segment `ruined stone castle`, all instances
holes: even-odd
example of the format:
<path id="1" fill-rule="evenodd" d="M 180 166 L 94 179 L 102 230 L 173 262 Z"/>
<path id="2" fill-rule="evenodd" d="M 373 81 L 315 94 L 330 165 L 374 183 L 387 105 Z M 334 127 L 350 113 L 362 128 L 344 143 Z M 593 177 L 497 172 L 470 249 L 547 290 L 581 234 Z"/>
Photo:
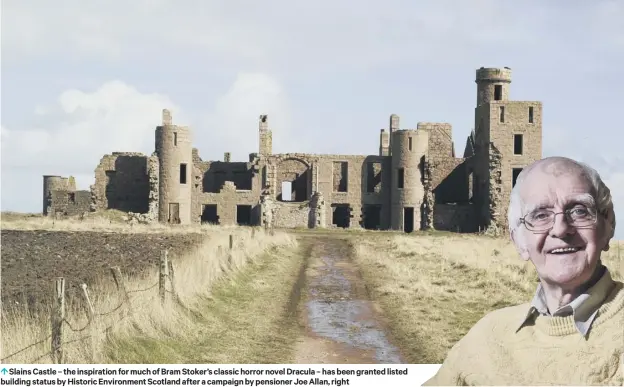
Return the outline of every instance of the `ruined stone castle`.
<path id="1" fill-rule="evenodd" d="M 389 128 L 380 130 L 378 155 L 305 154 L 297 153 L 276 154 L 272 153 L 272 134 L 266 114 L 259 117 L 258 152 L 250 154 L 247 162 L 232 162 L 227 152 L 222 161 L 203 161 L 192 143 L 192 132 L 188 127 L 175 125 L 169 112 L 163 109 L 162 124 L 155 129 L 155 152 L 150 156 L 138 153 L 113 153 L 103 157 L 95 170 L 95 182 L 88 191 L 77 191 L 72 177 L 44 176 L 44 214 L 71 215 L 103 209 L 116 209 L 134 214 L 148 220 L 180 224 L 207 222 L 225 225 L 261 225 L 266 227 L 289 228 L 301 227 L 318 228 L 334 227 L 401 230 L 433 229 L 466 232 L 505 226 L 510 192 L 521 169 L 542 156 L 542 103 L 537 101 L 510 101 L 511 69 L 506 68 L 481 68 L 476 71 L 477 97 L 474 128 L 467 138 L 463 157 L 457 157 L 454 150 L 451 124 L 420 122 L 415 129 L 401 129 L 398 115 L 390 115 Z"/>

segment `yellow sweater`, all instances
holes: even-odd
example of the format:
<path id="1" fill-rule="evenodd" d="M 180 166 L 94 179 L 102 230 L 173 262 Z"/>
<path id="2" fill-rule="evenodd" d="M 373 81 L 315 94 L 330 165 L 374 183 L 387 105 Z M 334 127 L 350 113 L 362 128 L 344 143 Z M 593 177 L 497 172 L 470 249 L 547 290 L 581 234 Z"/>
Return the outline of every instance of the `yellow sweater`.
<path id="1" fill-rule="evenodd" d="M 438 373 L 424 384 L 425 386 L 446 385 L 577 385 L 607 385 L 624 386 L 624 284 L 618 281 L 600 309 L 586 339 L 577 330 L 572 316 L 562 317 L 537 316 L 534 324 L 529 323 L 517 331 L 520 323 L 526 315 L 530 304 L 504 308 L 490 313 L 480 320 L 449 352 Z"/>

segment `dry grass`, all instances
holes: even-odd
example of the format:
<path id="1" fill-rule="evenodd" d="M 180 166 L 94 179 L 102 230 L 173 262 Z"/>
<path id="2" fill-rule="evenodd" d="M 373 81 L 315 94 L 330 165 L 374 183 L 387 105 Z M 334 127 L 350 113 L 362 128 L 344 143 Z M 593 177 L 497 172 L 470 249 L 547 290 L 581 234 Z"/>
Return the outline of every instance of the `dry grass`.
<path id="1" fill-rule="evenodd" d="M 64 326 L 64 355 L 66 363 L 233 363 L 284 362 L 295 334 L 282 320 L 284 305 L 288 303 L 290 291 L 296 279 L 302 261 L 297 250 L 297 239 L 285 233 L 270 234 L 248 228 L 203 227 L 207 234 L 207 242 L 187 255 L 174 260 L 174 285 L 178 300 L 167 292 L 168 302 L 162 306 L 158 296 L 158 274 L 156 269 L 141 278 L 126 279 L 126 287 L 131 292 L 129 306 L 111 281 L 104 280 L 89 289 L 97 317 L 90 325 L 86 315 L 84 302 L 68 305 L 67 322 Z M 4 361 L 12 363 L 50 362 L 50 315 L 32 316 L 20 310 L 2 310 L 2 358 L 42 339 L 41 343 Z M 40 229 L 52 226 L 57 230 L 92 230 L 132 232 L 140 228 L 142 232 L 182 232 L 186 227 L 147 226 L 134 226 L 132 231 L 128 225 L 97 220 L 90 224 L 56 221 L 53 226 L 49 220 L 35 217 L 26 220 L 23 216 L 3 220 L 3 228 Z M 229 234 L 234 234 L 236 243 L 232 255 L 232 266 L 228 265 Z"/>
<path id="2" fill-rule="evenodd" d="M 114 210 L 108 210 L 100 212 L 90 213 L 83 219 L 77 217 L 61 219 L 56 219 L 38 214 L 23 214 L 19 213 L 3 212 L 0 219 L 1 228 L 5 230 L 39 230 L 62 231 L 95 231 L 125 233 L 177 233 L 200 232 L 212 232 L 220 230 L 234 229 L 239 228 L 234 226 L 217 226 L 208 224 L 196 225 L 169 225 L 160 223 L 146 224 L 134 224 L 125 220 L 126 215 L 122 212 Z"/>
<path id="3" fill-rule="evenodd" d="M 408 354 L 408 363 L 441 363 L 449 349 L 485 314 L 495 309 L 528 302 L 534 293 L 538 279 L 532 265 L 521 260 L 510 241 L 481 236 L 444 233 L 420 233 L 413 236 L 395 236 L 381 235 L 364 239 L 353 240 L 357 260 L 374 299 L 378 300 L 390 320 L 393 334 Z M 624 244 L 612 242 L 610 251 L 602 254 L 604 261 L 616 278 L 624 279 Z"/>

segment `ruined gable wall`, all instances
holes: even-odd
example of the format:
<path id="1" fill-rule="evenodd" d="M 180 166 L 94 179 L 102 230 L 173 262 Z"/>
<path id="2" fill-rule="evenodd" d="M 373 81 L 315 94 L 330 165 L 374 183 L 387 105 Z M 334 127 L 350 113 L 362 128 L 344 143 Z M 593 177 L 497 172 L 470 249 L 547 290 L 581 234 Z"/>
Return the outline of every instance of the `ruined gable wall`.
<path id="1" fill-rule="evenodd" d="M 431 179 L 431 188 L 435 204 L 433 208 L 433 228 L 443 230 L 459 230 L 472 229 L 476 227 L 473 214 L 474 210 L 473 206 L 468 204 L 470 197 L 470 174 L 471 170 L 470 161 L 465 158 L 456 158 L 452 138 L 452 128 L 450 124 L 444 123 L 418 123 L 418 129 L 429 131 L 429 168 Z"/>
<path id="2" fill-rule="evenodd" d="M 126 212 L 145 213 L 149 210 L 150 183 L 148 172 L 148 157 L 141 153 L 119 152 L 113 152 L 112 154 L 103 156 L 95 171 L 95 184 L 90 187 L 96 209 L 115 209 Z"/>
<path id="3" fill-rule="evenodd" d="M 430 168 L 432 189 L 434 189 L 435 203 L 464 202 L 468 200 L 467 168 L 463 165 L 465 158 L 455 158 L 454 147 L 452 137 L 452 126 L 447 123 L 418 122 L 418 130 L 427 130 L 429 133 L 429 141 L 428 160 Z"/>
<path id="4" fill-rule="evenodd" d="M 260 209 L 259 204 L 261 193 L 261 160 L 257 159 L 249 163 L 239 162 L 201 161 L 195 164 L 193 168 L 192 217 L 194 223 L 200 223 L 205 205 L 216 205 L 219 224 L 224 225 L 237 225 L 237 205 L 247 205 L 252 206 L 252 224 L 260 224 Z M 198 154 L 195 160 L 201 160 Z"/>

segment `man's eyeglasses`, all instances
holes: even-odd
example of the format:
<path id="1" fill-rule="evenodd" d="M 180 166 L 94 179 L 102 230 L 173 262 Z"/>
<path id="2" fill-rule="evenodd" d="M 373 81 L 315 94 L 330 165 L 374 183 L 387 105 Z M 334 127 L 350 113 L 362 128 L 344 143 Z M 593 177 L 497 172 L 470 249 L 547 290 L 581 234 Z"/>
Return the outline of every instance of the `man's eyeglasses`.
<path id="1" fill-rule="evenodd" d="M 597 218 L 597 212 L 595 208 L 587 207 L 582 205 L 578 205 L 563 212 L 556 213 L 550 210 L 540 209 L 535 210 L 520 219 L 520 222 L 524 224 L 529 231 L 540 232 L 549 230 L 554 226 L 556 215 L 563 214 L 566 218 L 567 223 L 572 226 L 577 228 L 588 227 L 596 224 Z"/>

